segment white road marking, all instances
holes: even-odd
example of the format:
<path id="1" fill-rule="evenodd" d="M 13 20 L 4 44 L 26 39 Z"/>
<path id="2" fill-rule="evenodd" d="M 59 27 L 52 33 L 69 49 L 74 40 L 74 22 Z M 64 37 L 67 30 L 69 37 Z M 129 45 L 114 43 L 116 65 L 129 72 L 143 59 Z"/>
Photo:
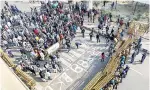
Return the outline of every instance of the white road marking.
<path id="1" fill-rule="evenodd" d="M 63 59 L 65 58 L 60 57 L 61 62 L 68 67 L 72 66 L 71 65 L 70 63 L 65 60 Z"/>
<path id="2" fill-rule="evenodd" d="M 142 76 L 143 74 L 136 70 L 130 67 L 130 69 Z"/>
<path id="3" fill-rule="evenodd" d="M 46 86 L 44 90 L 53 90 L 50 86 Z M 38 90 L 39 90 L 39 89 L 38 88 Z"/>
<path id="4" fill-rule="evenodd" d="M 40 90 L 44 89 L 43 88 L 43 86 L 40 86 L 42 85 L 37 82 L 35 88 L 35 89 Z M 46 89 L 45 88 L 45 90 L 46 90 Z"/>

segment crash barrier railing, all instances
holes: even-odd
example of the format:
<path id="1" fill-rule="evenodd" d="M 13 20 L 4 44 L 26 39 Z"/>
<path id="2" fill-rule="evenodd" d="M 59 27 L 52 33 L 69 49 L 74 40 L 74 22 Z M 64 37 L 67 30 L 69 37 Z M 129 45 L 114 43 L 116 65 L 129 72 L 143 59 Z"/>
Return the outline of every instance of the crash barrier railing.
<path id="1" fill-rule="evenodd" d="M 5 61 L 7 65 L 13 69 L 15 73 L 30 89 L 33 89 L 36 84 L 36 82 L 31 78 L 32 77 L 28 75 L 19 68 L 18 69 L 17 65 L 14 64 L 12 60 L 12 58 L 10 58 L 7 54 L 2 51 L 2 49 L 0 50 L 1 56 L 1 58 Z"/>
<path id="2" fill-rule="evenodd" d="M 6 53 L 0 52 L 1 54 L 1 58 L 6 62 L 8 66 L 13 68 L 14 66 L 15 68 L 15 65 L 11 59 L 10 59 Z"/>
<path id="3" fill-rule="evenodd" d="M 34 87 L 36 84 L 36 82 L 30 77 L 32 76 L 30 76 L 21 70 L 21 69 L 17 67 L 15 68 L 14 69 L 14 70 L 18 77 L 19 76 L 21 78 L 30 89 L 34 89 Z"/>
<path id="4" fill-rule="evenodd" d="M 119 44 L 123 42 L 119 42 L 117 45 L 117 47 L 119 47 L 117 51 L 115 51 L 117 52 L 113 54 L 113 58 L 112 56 L 110 60 L 108 63 L 105 68 L 102 72 L 98 72 L 92 80 L 87 84 L 83 90 L 98 90 L 103 87 L 113 78 L 115 71 L 117 68 L 119 64 L 119 57 L 120 59 L 119 55 L 122 50 L 124 50 L 124 48 L 122 47 L 126 46 L 126 47 L 128 46 L 124 44 L 126 44 L 125 42 L 120 48 L 120 45 L 122 44 Z M 128 40 L 127 41 L 128 43 Z"/>
<path id="5" fill-rule="evenodd" d="M 118 66 L 111 63 L 115 62 L 114 61 L 115 57 L 112 57 L 110 61 L 108 63 L 105 68 L 102 72 L 98 72 L 92 80 L 88 83 L 84 89 L 85 90 L 93 90 L 91 89 L 95 86 L 93 85 L 97 85 L 97 82 L 103 81 L 103 79 L 107 77 L 105 76 L 107 76 L 110 77 L 105 80 L 104 81 L 106 83 L 113 78 L 112 76 L 114 75 L 109 71 L 107 71 L 113 68 L 109 66 L 111 65 Z M 117 43 L 116 47 L 121 47 L 123 45 L 123 41 L 121 41 Z M 84 28 L 91 31 L 91 29 L 83 26 Z M 95 34 L 96 33 L 98 32 L 94 30 Z M 118 33 L 117 32 L 117 34 L 118 34 Z M 108 76 L 108 75 L 109 75 L 110 76 Z"/>
<path id="6" fill-rule="evenodd" d="M 98 72 L 92 80 L 85 86 L 83 90 L 98 90 L 102 88 L 113 78 L 114 78 L 114 75 L 117 68 L 120 62 L 120 57 L 121 53 L 119 52 L 122 52 L 127 49 L 129 45 L 139 36 L 141 36 L 146 32 L 141 32 L 137 31 L 137 33 L 140 35 L 136 36 L 136 38 L 129 38 L 125 41 L 119 41 L 116 46 L 115 49 L 116 51 L 112 56 L 110 60 L 107 64 L 103 71 L 102 72 Z M 132 22 L 130 28 L 131 28 L 131 32 L 130 30 L 129 33 L 132 32 L 132 34 L 134 29 L 135 31 L 136 23 L 138 22 Z M 142 25 L 139 23 L 138 23 L 138 24 Z M 139 26 L 139 28 L 138 31 L 140 28 Z M 147 29 L 149 28 L 144 28 Z"/>
<path id="7" fill-rule="evenodd" d="M 112 59 L 111 58 L 112 62 L 108 64 L 110 65 L 105 69 L 104 68 L 104 72 L 109 72 L 107 76 L 101 81 L 96 84 L 93 88 L 94 90 L 98 90 L 103 87 L 113 78 L 114 78 L 114 75 L 116 70 L 119 65 L 120 61 L 120 56 L 121 54 L 117 52 L 114 60 Z M 117 51 L 122 51 L 126 49 L 128 47 L 129 43 L 133 42 L 131 41 L 133 40 L 129 39 L 125 42 L 127 43 L 125 43 L 121 46 L 120 50 Z"/>

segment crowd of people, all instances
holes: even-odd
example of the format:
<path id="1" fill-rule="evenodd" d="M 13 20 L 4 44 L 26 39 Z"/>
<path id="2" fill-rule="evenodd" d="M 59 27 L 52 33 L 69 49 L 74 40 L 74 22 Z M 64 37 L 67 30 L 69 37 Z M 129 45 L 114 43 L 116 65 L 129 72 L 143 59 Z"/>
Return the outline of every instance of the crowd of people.
<path id="1" fill-rule="evenodd" d="M 100 32 L 100 31 L 104 30 L 106 33 L 105 32 L 104 36 L 106 40 L 107 45 L 108 44 L 110 40 L 113 41 L 117 38 L 118 40 L 116 40 L 117 41 L 119 40 L 123 41 L 124 41 L 125 34 L 127 33 L 128 36 L 131 38 L 134 36 L 129 34 L 127 32 L 128 32 L 130 24 L 130 18 L 126 23 L 120 15 L 118 17 L 116 21 L 112 21 L 112 15 L 111 13 L 107 14 L 100 12 L 98 19 L 99 23 L 98 27 L 99 31 L 96 34 L 96 38 L 97 42 L 100 42 L 99 36 L 101 35 Z M 124 51 L 123 52 L 120 57 L 120 64 L 115 72 L 114 78 L 110 81 L 102 88 L 99 90 L 110 90 L 117 89 L 118 84 L 122 82 L 122 79 L 126 77 L 127 74 L 129 69 L 131 68 L 127 65 L 125 64 L 129 61 L 127 61 L 127 56 L 131 54 L 131 52 L 132 50 L 133 52 L 131 56 L 131 60 L 130 63 L 132 64 L 134 62 L 136 55 L 139 55 L 137 54 L 142 53 L 142 56 L 140 60 L 138 61 L 141 63 L 143 63 L 148 53 L 148 51 L 144 49 L 140 48 L 142 47 L 142 42 L 141 44 L 142 39 L 141 35 L 140 38 L 136 41 L 138 42 L 133 42 L 133 43 L 129 45 L 128 49 Z M 115 44 L 116 46 L 115 42 L 112 42 L 113 43 L 110 43 L 108 50 L 109 53 L 108 56 L 111 57 L 115 51 Z M 118 32 L 117 34 L 114 32 L 114 26 L 110 29 L 111 23 L 111 22 L 115 22 L 117 25 L 115 26 L 118 26 L 118 31 L 121 29 L 122 29 L 121 32 Z M 105 54 L 106 53 L 102 52 L 101 57 L 101 61 L 103 62 L 105 58 Z M 92 40 L 93 34 L 93 29 L 89 35 L 90 36 L 90 40 Z M 114 8 L 114 2 L 112 2 L 111 7 L 112 8 Z M 94 20 L 93 18 L 93 24 L 95 18 L 93 16 Z M 119 35 L 119 37 L 118 38 L 117 35 L 118 33 Z M 124 25 L 126 27 L 121 27 Z M 110 31 L 111 29 L 110 33 L 109 34 L 109 29 Z M 105 7 L 105 3 L 104 1 L 104 5 Z"/>
<path id="2" fill-rule="evenodd" d="M 31 12 L 29 13 L 23 12 L 13 5 L 9 5 L 7 1 L 5 4 L 4 9 L 2 9 L 1 16 L 1 31 L 2 43 L 1 47 L 12 57 L 14 56 L 11 50 L 6 50 L 11 48 L 11 47 L 15 48 L 16 47 L 20 49 L 20 53 L 22 54 L 22 60 L 20 60 L 18 67 L 24 71 L 26 72 L 29 71 L 36 75 L 38 74 L 43 81 L 47 81 L 51 79 L 51 73 L 55 72 L 53 73 L 61 72 L 63 69 L 61 65 L 61 61 L 59 61 L 59 53 L 57 50 L 55 54 L 52 54 L 48 55 L 46 51 L 48 48 L 58 42 L 61 46 L 61 48 L 66 48 L 69 52 L 71 49 L 71 41 L 75 38 L 76 30 L 80 27 L 83 39 L 85 36 L 85 30 L 83 26 L 84 20 L 84 16 L 88 15 L 87 16 L 89 22 L 95 22 L 96 16 L 99 13 L 100 16 L 98 18 L 99 24 L 98 26 L 99 30 L 96 34 L 96 39 L 98 44 L 101 40 L 100 39 L 101 33 L 99 32 L 105 29 L 105 33 L 106 32 L 104 36 L 106 40 L 106 42 L 109 46 L 108 52 L 109 52 L 109 57 L 111 57 L 115 51 L 115 47 L 116 43 L 114 43 L 115 40 L 117 36 L 115 35 L 114 30 L 114 26 L 111 30 L 109 34 L 110 27 L 112 20 L 112 15 L 111 13 L 107 14 L 101 13 L 103 12 L 99 12 L 95 9 L 89 10 L 88 11 L 86 5 L 82 3 L 70 4 L 69 5 L 62 2 L 55 1 L 51 2 L 50 1 L 47 3 L 41 2 L 41 5 L 40 9 L 35 8 L 31 8 Z M 122 55 L 120 60 L 120 64 L 117 70 L 116 69 L 116 74 L 114 78 L 103 88 L 100 90 L 104 90 L 109 87 L 117 88 L 118 82 L 122 82 L 122 78 L 125 78 L 129 69 L 129 65 L 125 67 L 126 58 L 128 58 L 124 55 Z M 119 33 L 120 39 L 121 40 L 123 40 L 124 35 L 130 24 L 130 19 L 126 24 L 120 16 L 117 19 L 118 31 L 124 23 L 126 27 Z M 135 52 L 132 54 L 131 59 L 131 64 L 134 60 L 135 56 L 139 54 L 142 45 L 141 42 L 141 37 L 135 45 Z M 94 35 L 94 29 L 93 27 L 89 35 L 91 42 Z M 101 57 L 101 61 L 104 62 L 106 56 L 104 51 L 103 53 L 102 51 Z M 141 62 L 142 63 L 146 57 L 147 52 L 145 52 L 142 56 L 140 63 Z M 42 66 L 39 61 L 43 61 L 48 60 L 49 60 L 49 62 L 45 62 Z M 75 44 L 78 49 L 80 44 L 81 46 L 81 43 L 77 42 Z M 112 3 L 110 7 L 114 8 L 114 3 Z M 64 8 L 65 5 L 68 5 L 69 8 Z M 129 52 L 130 53 L 132 45 L 131 44 Z M 109 41 L 113 42 L 109 45 Z"/>
<path id="3" fill-rule="evenodd" d="M 120 61 L 119 67 L 118 65 L 116 72 L 115 70 L 115 74 L 113 78 L 113 79 L 110 80 L 107 84 L 108 85 L 106 85 L 102 88 L 99 90 L 112 90 L 117 89 L 119 83 L 122 83 L 123 78 L 125 78 L 130 68 L 128 65 L 125 64 L 129 61 L 127 61 L 127 56 L 130 55 L 131 50 L 131 46 L 133 49 L 133 51 L 134 51 L 132 55 L 131 56 L 131 62 L 129 63 L 133 63 L 134 60 L 133 60 L 135 56 L 139 54 L 139 52 L 143 53 L 142 56 L 141 60 L 138 62 L 142 63 L 146 57 L 147 53 L 148 53 L 147 50 L 141 52 L 140 48 L 141 49 L 140 47 L 139 49 L 139 44 L 141 47 L 141 37 L 140 37 L 137 42 L 135 42 L 129 45 L 128 49 L 121 52 L 119 58 L 120 56 L 120 60 L 119 63 Z M 115 51 L 113 47 L 113 44 L 111 44 L 109 48 L 109 52 L 112 50 L 114 53 Z M 133 46 L 133 48 L 132 46 L 132 44 Z"/>
<path id="4" fill-rule="evenodd" d="M 136 55 L 138 55 L 142 50 L 142 56 L 140 60 L 140 64 L 141 62 L 142 64 L 145 59 L 148 53 L 148 51 L 144 49 L 142 49 L 142 45 L 141 40 L 142 42 L 142 37 L 141 37 L 136 41 L 138 42 L 134 42 L 132 46 L 134 49 L 134 51 L 131 56 L 131 60 L 130 63 L 133 63 L 135 59 Z"/>
<path id="5" fill-rule="evenodd" d="M 120 64 L 115 72 L 114 78 L 110 81 L 106 84 L 108 85 L 106 85 L 102 88 L 99 90 L 110 90 L 117 89 L 119 83 L 122 83 L 123 78 L 125 78 L 130 68 L 127 64 L 126 66 L 127 60 L 127 56 L 130 55 L 131 49 L 132 46 L 134 52 L 133 53 L 131 56 L 131 60 L 130 63 L 133 63 L 134 61 L 135 56 L 139 54 L 139 52 L 143 53 L 141 59 L 139 60 L 140 64 L 141 62 L 142 64 L 145 59 L 148 53 L 147 50 L 141 50 L 141 44 L 142 46 L 141 41 L 141 37 L 136 41 L 138 42 L 133 42 L 133 43 L 129 45 L 128 50 L 123 51 L 120 56 Z"/>
<path id="6" fill-rule="evenodd" d="M 60 62 L 58 58 L 59 58 L 58 51 L 54 54 L 52 54 L 48 55 L 46 51 L 46 49 L 47 49 L 56 43 L 60 44 L 62 48 L 67 48 L 68 52 L 70 51 L 71 43 L 72 39 L 75 37 L 76 31 L 78 27 L 83 25 L 83 14 L 85 13 L 86 9 L 83 5 L 79 5 L 78 3 L 74 4 L 73 5 L 69 4 L 69 8 L 63 8 L 66 4 L 62 2 L 55 1 L 46 3 L 41 1 L 41 5 L 40 9 L 35 8 L 31 8 L 31 12 L 29 13 L 23 12 L 20 10 L 14 5 L 10 5 L 5 0 L 5 5 L 1 13 L 1 27 L 2 36 L 1 34 L 2 39 L 2 43 L 1 46 L 5 52 L 6 52 L 12 57 L 14 56 L 11 50 L 8 49 L 13 48 L 17 48 L 19 49 L 22 56 L 22 60 L 20 60 L 18 67 L 19 67 L 24 71 L 30 71 L 36 76 L 38 72 L 40 76 L 45 82 L 50 77 L 50 73 L 53 72 L 62 71 L 61 63 Z M 45 62 L 44 66 L 40 64 L 39 61 L 46 61 L 44 60 L 48 60 L 51 62 Z M 76 43 L 77 49 L 80 44 L 80 43 Z"/>

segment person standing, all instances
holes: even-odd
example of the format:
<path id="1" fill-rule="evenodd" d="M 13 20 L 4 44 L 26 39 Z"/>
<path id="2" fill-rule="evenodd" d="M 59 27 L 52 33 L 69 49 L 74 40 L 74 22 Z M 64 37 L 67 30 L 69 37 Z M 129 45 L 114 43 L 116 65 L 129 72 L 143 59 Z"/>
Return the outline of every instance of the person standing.
<path id="1" fill-rule="evenodd" d="M 114 32 L 114 25 L 113 27 L 110 34 L 111 36 Z"/>
<path id="2" fill-rule="evenodd" d="M 129 55 L 130 55 L 132 47 L 132 44 L 130 44 L 129 47 Z"/>
<path id="3" fill-rule="evenodd" d="M 85 18 L 81 17 L 81 26 L 83 26 L 84 19 Z"/>
<path id="4" fill-rule="evenodd" d="M 93 11 L 93 15 L 94 13 L 93 18 L 93 24 L 95 21 L 95 19 L 97 12 L 94 8 Z"/>
<path id="5" fill-rule="evenodd" d="M 9 6 L 9 5 L 7 1 L 5 1 L 5 4 L 8 8 Z"/>
<path id="6" fill-rule="evenodd" d="M 117 26 L 119 24 L 120 18 L 120 14 L 117 18 Z"/>
<path id="7" fill-rule="evenodd" d="M 109 38 L 109 34 L 107 32 L 105 36 L 107 46 L 109 42 L 110 41 Z"/>
<path id="8" fill-rule="evenodd" d="M 123 40 L 124 33 L 122 31 L 120 34 L 120 40 Z"/>
<path id="9" fill-rule="evenodd" d="M 106 34 L 108 34 L 109 28 L 107 24 L 106 29 Z"/>
<path id="10" fill-rule="evenodd" d="M 100 36 L 99 31 L 96 35 L 97 43 L 100 42 Z"/>
<path id="11" fill-rule="evenodd" d="M 68 38 L 66 41 L 67 48 L 69 53 L 71 46 L 70 47 L 71 44 L 69 39 Z"/>
<path id="12" fill-rule="evenodd" d="M 142 46 L 142 44 L 140 44 L 139 46 L 138 44 L 136 51 L 136 55 L 138 55 Z"/>
<path id="13" fill-rule="evenodd" d="M 123 55 L 122 54 L 121 59 L 120 61 L 124 63 L 125 63 L 125 61 L 126 57 Z"/>
<path id="14" fill-rule="evenodd" d="M 93 33 L 91 31 L 89 35 L 90 37 L 91 42 L 92 41 Z"/>
<path id="15" fill-rule="evenodd" d="M 92 40 L 94 30 L 94 28 L 92 28 L 92 30 L 89 34 L 91 42 Z"/>
<path id="16" fill-rule="evenodd" d="M 88 14 L 88 23 L 91 15 L 91 11 L 89 9 Z"/>
<path id="17" fill-rule="evenodd" d="M 101 55 L 101 62 L 104 62 L 105 56 L 104 51 Z"/>
<path id="18" fill-rule="evenodd" d="M 114 1 L 111 5 L 111 11 L 114 7 Z"/>
<path id="19" fill-rule="evenodd" d="M 126 64 L 125 63 L 124 61 L 120 61 L 120 67 L 122 67 Z"/>
<path id="20" fill-rule="evenodd" d="M 111 13 L 109 14 L 110 22 L 112 22 L 112 14 Z"/>
<path id="21" fill-rule="evenodd" d="M 123 24 L 123 19 L 121 17 L 120 23 L 119 21 L 120 24 L 120 28 Z"/>
<path id="22" fill-rule="evenodd" d="M 45 75 L 45 79 L 47 80 L 51 80 L 51 75 L 49 70 L 46 70 Z"/>
<path id="23" fill-rule="evenodd" d="M 111 43 L 109 49 L 108 50 L 109 52 L 113 50 L 115 46 L 113 43 Z"/>
<path id="24" fill-rule="evenodd" d="M 135 58 L 135 52 L 134 52 L 131 57 L 131 63 L 133 63 Z"/>
<path id="25" fill-rule="evenodd" d="M 111 57 L 112 55 L 115 51 L 116 50 L 112 50 L 110 51 L 108 56 Z"/>
<path id="26" fill-rule="evenodd" d="M 93 10 L 91 13 L 92 17 L 91 15 L 91 21 L 94 23 L 95 18 Z"/>
<path id="27" fill-rule="evenodd" d="M 106 1 L 103 1 L 103 5 L 105 8 Z"/>
<path id="28" fill-rule="evenodd" d="M 138 40 L 138 47 L 141 43 L 142 39 L 141 35 L 140 38 Z"/>
<path id="29" fill-rule="evenodd" d="M 104 27 L 106 25 L 107 17 L 107 15 L 104 15 Z"/>
<path id="30" fill-rule="evenodd" d="M 81 32 L 84 39 L 84 37 L 85 29 L 83 28 L 82 27 Z"/>

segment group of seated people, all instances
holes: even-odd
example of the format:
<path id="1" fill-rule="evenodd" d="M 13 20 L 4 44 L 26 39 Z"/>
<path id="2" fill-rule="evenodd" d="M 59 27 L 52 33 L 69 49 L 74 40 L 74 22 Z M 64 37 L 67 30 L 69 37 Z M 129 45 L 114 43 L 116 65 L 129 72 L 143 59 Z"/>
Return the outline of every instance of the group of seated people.
<path id="1" fill-rule="evenodd" d="M 62 71 L 63 69 L 61 65 L 61 61 L 59 59 L 59 55 L 57 54 L 59 52 L 55 52 L 57 53 L 54 55 L 50 55 L 47 59 L 49 59 L 45 62 L 37 61 L 28 60 L 28 58 L 21 59 L 23 60 L 19 62 L 18 67 L 25 72 L 30 73 L 36 76 L 39 76 L 43 81 L 47 81 L 52 79 L 51 77 L 51 73 L 63 72 Z"/>

